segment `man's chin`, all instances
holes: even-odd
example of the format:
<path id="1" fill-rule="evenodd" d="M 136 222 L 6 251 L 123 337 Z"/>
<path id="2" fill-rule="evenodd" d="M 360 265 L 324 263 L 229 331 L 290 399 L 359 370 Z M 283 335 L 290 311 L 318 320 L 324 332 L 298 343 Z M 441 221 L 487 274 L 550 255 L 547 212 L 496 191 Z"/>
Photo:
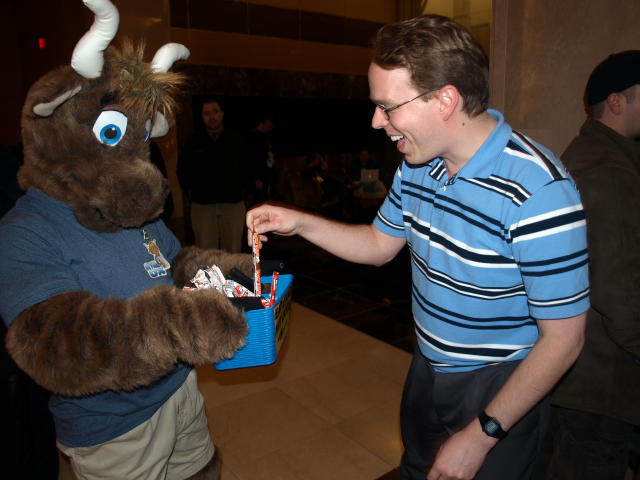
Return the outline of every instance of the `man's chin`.
<path id="1" fill-rule="evenodd" d="M 415 166 L 427 165 L 433 161 L 433 158 L 429 159 L 427 159 L 413 155 L 409 154 L 405 154 L 404 157 L 404 161 L 409 164 Z"/>
<path id="2" fill-rule="evenodd" d="M 404 154 L 404 158 L 405 162 L 406 162 L 413 165 L 418 165 L 422 163 L 417 159 L 415 155 L 413 155 L 409 152 L 405 152 Z"/>

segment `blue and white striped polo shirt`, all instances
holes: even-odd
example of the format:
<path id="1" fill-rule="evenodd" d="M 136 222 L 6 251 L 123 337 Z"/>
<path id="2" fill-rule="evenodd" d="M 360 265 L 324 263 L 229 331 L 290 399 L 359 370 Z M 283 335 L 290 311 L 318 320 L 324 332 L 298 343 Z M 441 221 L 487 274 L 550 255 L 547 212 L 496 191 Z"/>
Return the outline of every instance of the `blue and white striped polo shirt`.
<path id="1" fill-rule="evenodd" d="M 419 347 L 437 371 L 468 371 L 494 363 L 523 359 L 539 337 L 535 319 L 551 319 L 571 317 L 586 311 L 589 305 L 588 263 L 585 216 L 575 184 L 559 161 L 551 152 L 525 136 L 512 130 L 499 112 L 489 110 L 499 124 L 476 153 L 454 177 L 448 177 L 443 160 L 439 158 L 417 168 L 404 162 L 397 171 L 391 188 L 373 224 L 386 235 L 406 237 L 412 260 L 412 304 Z"/>

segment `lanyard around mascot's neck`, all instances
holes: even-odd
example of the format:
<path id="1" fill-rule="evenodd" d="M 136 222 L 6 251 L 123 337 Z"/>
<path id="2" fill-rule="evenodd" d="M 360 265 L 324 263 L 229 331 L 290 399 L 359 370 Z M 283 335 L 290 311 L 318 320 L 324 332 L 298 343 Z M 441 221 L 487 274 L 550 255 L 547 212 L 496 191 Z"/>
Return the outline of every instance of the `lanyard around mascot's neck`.
<path id="1" fill-rule="evenodd" d="M 170 265 L 160 251 L 155 239 L 152 239 L 146 231 L 143 228 L 141 231 L 144 241 L 143 243 L 147 250 L 154 258 L 154 259 L 143 264 L 144 267 L 150 277 L 155 278 L 167 275 L 167 271 L 170 269 Z"/>

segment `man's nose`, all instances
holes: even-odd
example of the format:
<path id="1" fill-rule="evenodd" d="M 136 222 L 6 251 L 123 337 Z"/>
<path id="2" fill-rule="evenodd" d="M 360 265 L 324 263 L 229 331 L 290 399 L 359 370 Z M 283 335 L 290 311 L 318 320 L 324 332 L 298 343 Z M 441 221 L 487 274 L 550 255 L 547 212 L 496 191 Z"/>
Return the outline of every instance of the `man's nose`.
<path id="1" fill-rule="evenodd" d="M 372 118 L 371 124 L 374 129 L 379 129 L 383 128 L 388 122 L 386 115 L 378 106 L 375 106 Z"/>

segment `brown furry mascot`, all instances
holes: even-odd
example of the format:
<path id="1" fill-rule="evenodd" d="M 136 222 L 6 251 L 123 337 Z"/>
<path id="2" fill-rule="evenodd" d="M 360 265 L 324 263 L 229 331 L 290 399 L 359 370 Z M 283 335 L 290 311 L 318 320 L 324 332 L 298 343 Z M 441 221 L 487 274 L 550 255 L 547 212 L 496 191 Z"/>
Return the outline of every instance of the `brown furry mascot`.
<path id="1" fill-rule="evenodd" d="M 219 471 L 192 365 L 215 362 L 232 356 L 244 343 L 248 328 L 245 315 L 216 290 L 182 290 L 199 268 L 216 263 L 224 273 L 234 267 L 250 275 L 252 265 L 250 256 L 182 247 L 159 218 L 169 189 L 162 175 L 149 161 L 149 138 L 166 134 L 175 104 L 173 97 L 184 82 L 183 76 L 167 72 L 174 61 L 188 57 L 186 48 L 177 44 L 164 45 L 149 64 L 144 62 L 142 49 L 126 44 L 119 50 L 108 46 L 117 31 L 118 11 L 108 0 L 83 0 L 95 14 L 95 23 L 74 49 L 71 65 L 58 68 L 37 81 L 28 93 L 21 118 L 25 160 L 17 178 L 27 192 L 0 224 L 0 313 L 8 324 L 7 347 L 17 364 L 38 383 L 56 394 L 49 405 L 55 418 L 59 447 L 70 456 L 77 478 L 217 478 Z"/>

